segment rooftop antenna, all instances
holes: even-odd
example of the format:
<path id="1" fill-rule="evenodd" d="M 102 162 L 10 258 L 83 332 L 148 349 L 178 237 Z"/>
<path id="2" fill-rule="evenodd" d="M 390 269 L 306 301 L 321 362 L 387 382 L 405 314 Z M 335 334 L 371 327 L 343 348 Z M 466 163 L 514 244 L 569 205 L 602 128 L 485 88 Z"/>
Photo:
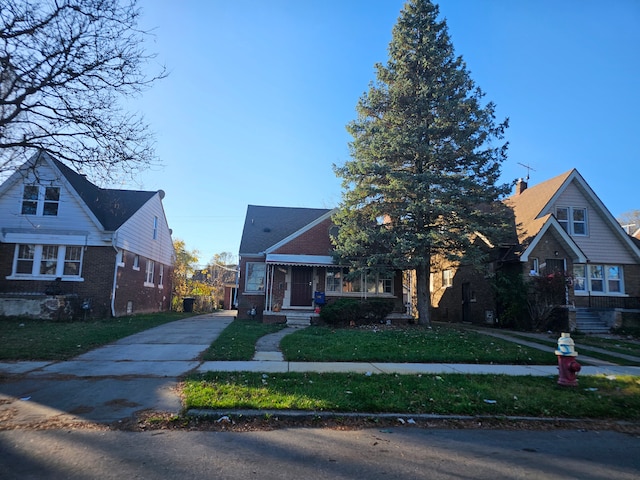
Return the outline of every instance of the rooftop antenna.
<path id="1" fill-rule="evenodd" d="M 526 181 L 528 182 L 530 178 L 530 171 L 537 171 L 534 169 L 529 165 L 518 162 L 518 164 L 526 168 L 527 170 L 527 174 Z"/>

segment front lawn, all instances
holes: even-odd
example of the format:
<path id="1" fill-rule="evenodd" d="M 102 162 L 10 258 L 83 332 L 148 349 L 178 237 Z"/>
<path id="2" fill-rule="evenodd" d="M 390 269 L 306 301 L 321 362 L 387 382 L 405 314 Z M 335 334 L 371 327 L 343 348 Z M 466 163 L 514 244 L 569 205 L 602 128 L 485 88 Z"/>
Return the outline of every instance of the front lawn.
<path id="1" fill-rule="evenodd" d="M 287 361 L 335 361 L 417 363 L 467 363 L 480 364 L 555 365 L 558 361 L 554 354 L 488 336 L 472 331 L 442 325 L 428 329 L 421 326 L 387 329 L 383 327 L 334 329 L 327 327 L 312 326 L 301 330 L 283 338 L 280 345 Z"/>
<path id="2" fill-rule="evenodd" d="M 17 318 L 0 319 L 0 360 L 65 360 L 125 337 L 162 324 L 194 315 L 175 312 L 160 313 L 82 322 L 59 322 L 39 320 L 15 319 Z"/>
<path id="3" fill-rule="evenodd" d="M 494 415 L 640 420 L 640 377 L 615 377 L 593 376 L 580 378 L 578 388 L 559 387 L 556 383 L 557 377 L 451 374 L 447 375 L 423 375 L 308 373 L 267 374 L 243 372 L 211 372 L 188 377 L 183 387 L 185 409 L 212 409 L 226 411 L 241 409 L 263 410 L 284 409 L 311 411 L 356 412 L 367 413 L 392 412 L 402 414 Z"/>

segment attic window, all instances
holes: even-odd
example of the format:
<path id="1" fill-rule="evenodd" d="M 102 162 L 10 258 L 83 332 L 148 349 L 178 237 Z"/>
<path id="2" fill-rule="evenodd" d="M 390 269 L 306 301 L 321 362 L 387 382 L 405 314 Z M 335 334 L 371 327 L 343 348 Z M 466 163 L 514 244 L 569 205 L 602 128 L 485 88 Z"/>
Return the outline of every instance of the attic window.
<path id="1" fill-rule="evenodd" d="M 24 185 L 21 213 L 23 215 L 57 216 L 60 198 L 60 187 L 49 186 L 47 187 L 36 185 Z"/>
<path id="2" fill-rule="evenodd" d="M 272 232 L 270 231 L 272 230 L 268 227 L 265 227 L 263 230 L 263 232 L 268 233 Z"/>

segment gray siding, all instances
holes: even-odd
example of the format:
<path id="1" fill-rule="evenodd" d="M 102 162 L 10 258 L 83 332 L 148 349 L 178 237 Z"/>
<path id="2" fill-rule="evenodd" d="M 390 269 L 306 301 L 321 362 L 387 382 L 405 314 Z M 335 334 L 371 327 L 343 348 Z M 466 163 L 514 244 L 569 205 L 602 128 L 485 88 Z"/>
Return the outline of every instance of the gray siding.
<path id="1" fill-rule="evenodd" d="M 548 213 L 555 213 L 556 207 L 582 207 L 587 209 L 587 220 L 588 236 L 571 236 L 592 263 L 615 264 L 631 264 L 636 262 L 628 247 L 622 240 L 618 232 L 614 230 L 619 228 L 617 224 L 612 225 L 605 215 L 596 204 L 591 201 L 573 181 L 558 197 L 555 203 L 549 206 Z"/>
<path id="2" fill-rule="evenodd" d="M 160 195 L 156 194 L 126 222 L 116 231 L 116 247 L 135 253 L 166 265 L 173 265 L 173 247 L 171 235 L 162 205 Z M 154 217 L 158 218 L 157 238 L 153 240 L 153 227 Z"/>

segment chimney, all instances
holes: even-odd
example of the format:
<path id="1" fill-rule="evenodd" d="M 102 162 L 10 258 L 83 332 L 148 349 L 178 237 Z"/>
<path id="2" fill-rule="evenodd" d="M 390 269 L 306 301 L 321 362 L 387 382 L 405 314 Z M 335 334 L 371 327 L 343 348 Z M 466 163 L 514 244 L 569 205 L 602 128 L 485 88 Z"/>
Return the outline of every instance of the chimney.
<path id="1" fill-rule="evenodd" d="M 519 195 L 523 193 L 527 188 L 527 182 L 523 179 L 521 178 L 517 180 L 516 184 L 516 188 L 515 195 Z"/>

